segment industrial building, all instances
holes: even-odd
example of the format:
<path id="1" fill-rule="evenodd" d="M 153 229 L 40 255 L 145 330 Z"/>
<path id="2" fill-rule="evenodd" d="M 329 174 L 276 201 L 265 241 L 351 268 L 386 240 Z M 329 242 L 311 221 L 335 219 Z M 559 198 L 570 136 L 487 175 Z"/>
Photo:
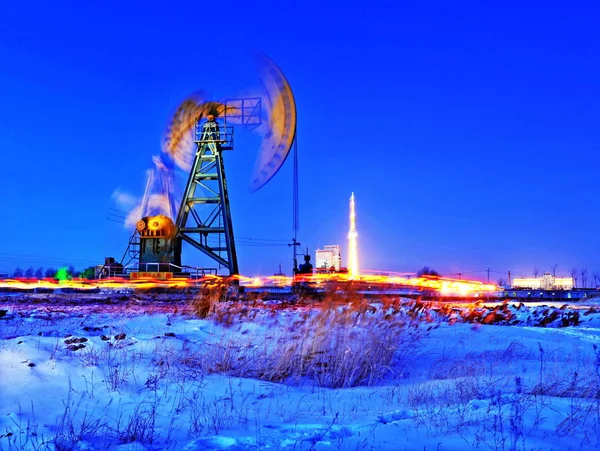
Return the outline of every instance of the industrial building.
<path id="1" fill-rule="evenodd" d="M 326 245 L 321 249 L 316 249 L 315 262 L 315 269 L 317 273 L 347 273 L 353 279 L 358 277 L 358 263 L 357 240 L 358 234 L 356 228 L 355 202 L 354 193 L 351 194 L 349 206 L 349 224 L 350 226 L 348 236 L 348 268 L 342 267 L 341 250 L 340 245 Z"/>
<path id="2" fill-rule="evenodd" d="M 99 265 L 95 266 L 94 275 L 94 279 L 106 278 L 118 276 L 122 276 L 124 271 L 124 266 L 120 263 L 115 261 L 114 257 L 105 257 L 105 261 L 104 265 Z"/>
<path id="3" fill-rule="evenodd" d="M 546 290 L 572 290 L 574 286 L 573 279 L 572 277 L 556 277 L 547 272 L 543 276 L 535 278 L 516 278 L 513 280 L 512 287 L 517 288 L 539 289 Z"/>
<path id="4" fill-rule="evenodd" d="M 317 248 L 315 258 L 315 268 L 317 272 L 339 272 L 341 268 L 341 249 L 340 245 L 325 245 L 322 250 Z"/>

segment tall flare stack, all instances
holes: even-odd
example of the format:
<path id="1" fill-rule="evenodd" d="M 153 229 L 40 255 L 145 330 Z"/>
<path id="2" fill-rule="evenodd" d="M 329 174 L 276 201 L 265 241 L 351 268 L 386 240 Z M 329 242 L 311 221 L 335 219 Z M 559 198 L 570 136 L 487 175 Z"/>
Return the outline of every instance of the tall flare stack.
<path id="1" fill-rule="evenodd" d="M 358 234 L 356 229 L 355 210 L 355 202 L 354 193 L 352 193 L 350 200 L 350 214 L 349 218 L 350 222 L 350 228 L 348 234 L 348 274 L 350 279 L 357 278 L 359 274 L 358 263 L 357 244 L 357 240 Z"/>

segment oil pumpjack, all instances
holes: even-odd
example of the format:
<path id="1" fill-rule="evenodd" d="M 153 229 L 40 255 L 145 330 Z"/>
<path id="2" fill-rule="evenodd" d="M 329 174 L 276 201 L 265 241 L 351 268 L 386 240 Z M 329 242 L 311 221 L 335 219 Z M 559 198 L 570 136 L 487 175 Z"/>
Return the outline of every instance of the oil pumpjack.
<path id="1" fill-rule="evenodd" d="M 136 223 L 136 232 L 139 237 L 138 270 L 130 273 L 132 279 L 147 277 L 162 279 L 189 275 L 181 263 L 182 242 L 186 242 L 209 257 L 233 276 L 239 273 L 231 216 L 224 161 L 222 152 L 233 149 L 233 127 L 227 124 L 227 116 L 223 114 L 222 123 L 217 122 L 217 114 L 228 110 L 225 103 L 219 105 L 213 105 L 207 112 L 205 121 L 201 118 L 195 121 L 193 133 L 196 151 L 182 199 L 175 222 L 166 215 L 145 216 Z M 255 115 L 260 111 L 260 99 L 243 99 L 253 105 Z M 202 270 L 202 276 L 207 272 L 217 273 L 217 268 Z M 245 111 L 246 119 L 254 121 L 252 113 Z M 241 108 L 246 108 L 245 102 L 233 101 L 241 104 Z"/>
<path id="2" fill-rule="evenodd" d="M 168 214 L 144 215 L 144 201 L 139 209 L 143 216 L 136 224 L 136 228 L 121 263 L 126 266 L 133 261 L 137 261 L 137 271 L 129 272 L 132 279 L 146 277 L 165 279 L 178 275 L 189 275 L 189 267 L 183 266 L 181 256 L 183 242 L 187 243 L 217 264 L 218 268 L 202 268 L 200 276 L 210 272 L 216 274 L 224 268 L 230 276 L 237 276 L 239 272 L 223 155 L 224 151 L 233 150 L 233 124 L 253 128 L 261 127 L 264 135 L 255 171 L 251 179 L 251 188 L 254 192 L 270 181 L 283 164 L 294 143 L 296 131 L 296 111 L 295 102 L 289 83 L 279 68 L 269 59 L 261 55 L 264 93 L 261 97 L 237 99 L 221 102 L 209 101 L 194 95 L 183 102 L 176 113 L 167 133 L 167 143 L 163 150 L 177 166 L 190 172 L 174 223 L 168 213 L 173 213 L 173 208 L 162 209 Z M 193 148 L 195 152 L 191 165 L 185 163 L 190 150 L 184 137 L 193 133 Z M 294 210 L 297 203 L 297 162 L 294 158 Z M 173 196 L 167 183 L 162 186 L 169 205 Z M 162 179 L 173 178 L 169 174 Z"/>

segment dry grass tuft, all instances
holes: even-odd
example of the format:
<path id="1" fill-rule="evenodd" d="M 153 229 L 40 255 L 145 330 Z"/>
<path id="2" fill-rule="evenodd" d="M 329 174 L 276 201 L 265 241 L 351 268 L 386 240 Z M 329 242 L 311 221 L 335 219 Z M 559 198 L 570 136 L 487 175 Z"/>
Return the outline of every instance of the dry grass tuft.
<path id="1" fill-rule="evenodd" d="M 216 279 L 214 282 L 205 284 L 201 288 L 200 293 L 196 296 L 191 305 L 193 313 L 200 318 L 206 318 L 215 312 L 218 303 L 228 300 L 232 287 L 230 283 L 221 279 Z"/>
<path id="2" fill-rule="evenodd" d="M 250 333 L 232 329 L 230 333 L 208 340 L 192 361 L 203 367 L 205 373 L 223 373 L 231 376 L 255 378 L 268 381 L 298 385 L 308 379 L 322 387 L 339 388 L 363 385 L 373 385 L 391 376 L 400 376 L 420 349 L 418 344 L 424 333 L 415 321 L 399 311 L 393 312 L 379 304 L 372 304 L 361 298 L 350 286 L 329 292 L 321 303 L 301 307 L 291 315 L 277 315 L 278 307 L 255 302 L 251 305 L 236 303 L 220 303 L 215 301 L 223 295 L 223 288 L 205 294 L 202 307 L 198 312 L 224 325 L 255 323 L 257 327 Z"/>

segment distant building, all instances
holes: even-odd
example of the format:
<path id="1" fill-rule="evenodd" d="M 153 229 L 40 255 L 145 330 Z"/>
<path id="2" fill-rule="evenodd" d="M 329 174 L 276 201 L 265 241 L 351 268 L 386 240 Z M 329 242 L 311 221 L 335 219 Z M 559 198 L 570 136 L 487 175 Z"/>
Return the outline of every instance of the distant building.
<path id="1" fill-rule="evenodd" d="M 317 272 L 330 271 L 340 271 L 341 265 L 341 249 L 340 245 L 327 245 L 322 249 L 317 249 L 315 259 L 315 268 Z"/>
<path id="2" fill-rule="evenodd" d="M 105 257 L 105 265 L 98 265 L 95 267 L 94 276 L 95 279 L 102 278 L 110 277 L 114 277 L 123 273 L 124 269 L 123 265 L 115 261 L 114 257 Z"/>
<path id="3" fill-rule="evenodd" d="M 543 276 L 536 278 L 517 278 L 513 279 L 512 286 L 514 288 L 524 288 L 548 290 L 570 290 L 574 288 L 573 277 L 568 277 L 562 278 L 553 276 L 547 272 Z"/>

